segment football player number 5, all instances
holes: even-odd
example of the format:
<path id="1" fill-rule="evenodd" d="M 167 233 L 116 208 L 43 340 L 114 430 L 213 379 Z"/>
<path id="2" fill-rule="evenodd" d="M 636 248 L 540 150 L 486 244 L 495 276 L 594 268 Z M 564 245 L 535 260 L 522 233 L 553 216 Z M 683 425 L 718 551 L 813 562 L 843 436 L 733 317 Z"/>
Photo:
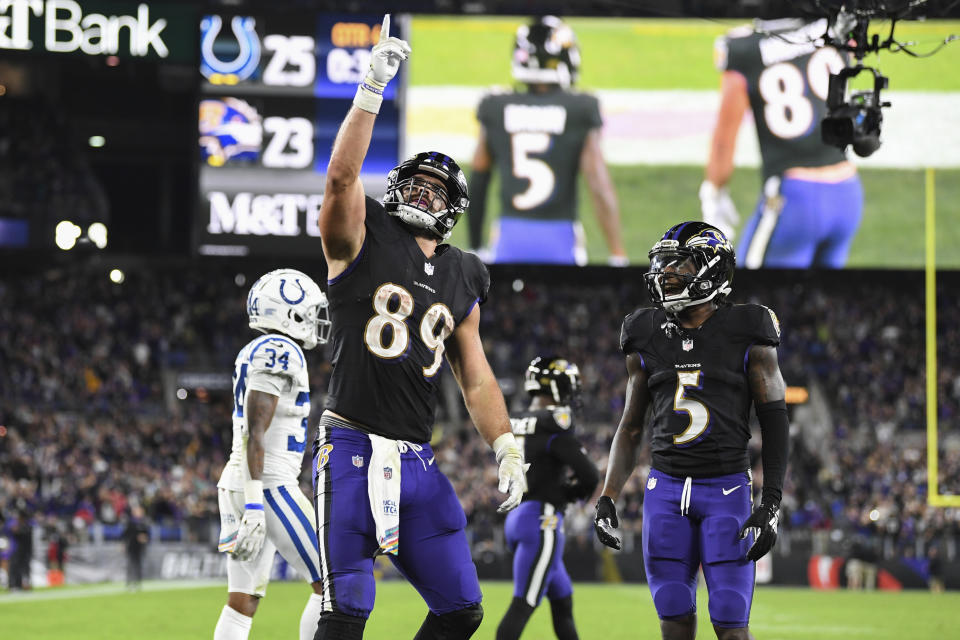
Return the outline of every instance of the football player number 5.
<path id="1" fill-rule="evenodd" d="M 700 370 L 678 372 L 678 379 L 674 405 L 674 411 L 686 413 L 689 417 L 689 423 L 685 430 L 673 437 L 674 444 L 681 445 L 691 443 L 703 434 L 709 423 L 709 411 L 704 404 L 686 395 L 688 387 L 698 389 L 702 387 Z"/>
<path id="2" fill-rule="evenodd" d="M 544 203 L 553 192 L 556 180 L 554 172 L 546 162 L 540 159 L 530 157 L 530 154 L 541 153 L 549 149 L 550 145 L 550 135 L 545 133 L 532 133 L 526 132 L 511 135 L 512 162 L 512 172 L 515 177 L 528 180 L 529 185 L 525 192 L 516 195 L 511 199 L 515 208 L 522 211 L 532 209 Z"/>
<path id="3" fill-rule="evenodd" d="M 392 283 L 385 283 L 378 288 L 373 297 L 373 306 L 376 313 L 367 323 L 364 333 L 364 341 L 369 351 L 379 358 L 394 359 L 406 353 L 409 346 L 409 329 L 405 321 L 414 310 L 414 300 L 412 294 L 403 287 Z M 441 303 L 434 303 L 424 314 L 419 327 L 419 337 L 423 344 L 435 354 L 431 366 L 423 367 L 423 376 L 428 377 L 435 375 L 441 366 L 445 340 L 454 330 L 454 319 L 452 313 L 447 306 Z"/>

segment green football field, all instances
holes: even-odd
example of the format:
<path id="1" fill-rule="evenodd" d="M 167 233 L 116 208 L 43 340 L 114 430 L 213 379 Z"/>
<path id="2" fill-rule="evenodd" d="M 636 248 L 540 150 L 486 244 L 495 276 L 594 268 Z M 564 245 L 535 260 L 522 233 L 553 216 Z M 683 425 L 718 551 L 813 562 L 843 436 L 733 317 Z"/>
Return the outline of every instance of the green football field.
<path id="1" fill-rule="evenodd" d="M 120 585 L 100 585 L 41 591 L 27 594 L 0 595 L 0 636 L 12 639 L 129 640 L 161 640 L 211 637 L 226 595 L 223 586 L 195 586 L 152 581 L 140 592 L 126 593 Z M 876 640 L 930 640 L 955 637 L 960 593 L 932 594 L 925 592 L 821 592 L 805 589 L 766 587 L 757 589 L 751 616 L 751 629 L 758 640 L 846 640 L 857 638 Z M 659 639 L 658 622 L 646 585 L 612 585 L 582 584 L 575 586 L 574 607 L 580 637 L 586 640 Z M 415 591 L 404 582 L 379 582 L 376 608 L 366 627 L 365 637 L 372 640 L 413 638 L 427 610 Z M 259 608 L 250 640 L 295 639 L 308 588 L 300 583 L 273 583 Z M 483 584 L 485 619 L 474 639 L 491 640 L 512 595 L 512 585 L 503 581 Z M 553 638 L 548 605 L 538 608 L 522 637 L 532 640 Z M 699 607 L 701 614 L 699 638 L 714 638 L 708 619 L 705 592 L 701 589 Z"/>
<path id="2" fill-rule="evenodd" d="M 712 60 L 713 39 L 741 21 L 570 18 L 583 54 L 580 86 L 587 89 L 684 90 L 716 90 L 719 82 Z M 413 16 L 411 28 L 410 86 L 456 85 L 478 87 L 511 84 L 509 66 L 515 28 L 525 20 L 515 17 L 468 18 Z M 925 256 L 924 231 L 925 199 L 924 168 L 909 169 L 860 168 L 865 194 L 864 218 L 851 250 L 848 266 L 866 268 L 923 268 Z M 664 230 L 682 219 L 697 219 L 700 215 L 697 191 L 703 175 L 703 166 L 611 166 L 622 215 L 625 243 L 632 262 L 645 263 L 647 251 Z M 907 91 L 960 92 L 960 42 L 951 43 L 929 58 L 912 58 L 903 53 L 884 53 L 866 58 L 865 63 L 879 66 L 891 80 L 891 88 Z M 960 216 L 960 168 L 936 169 L 937 267 L 960 269 L 960 231 L 954 223 Z M 900 22 L 896 32 L 898 40 L 914 42 L 916 51 L 931 51 L 947 36 L 960 32 L 960 21 Z M 754 209 L 761 184 L 759 169 L 737 169 L 729 187 L 744 224 Z M 608 252 L 593 215 L 585 185 L 580 186 L 580 205 L 591 263 L 604 263 Z M 459 224 L 452 242 L 466 246 L 466 224 Z M 878 22 L 870 31 L 879 33 L 888 26 Z M 492 197 L 487 207 L 492 216 L 497 206 Z M 490 195 L 498 193 L 494 183 Z M 457 158 L 468 164 L 470 158 Z"/>

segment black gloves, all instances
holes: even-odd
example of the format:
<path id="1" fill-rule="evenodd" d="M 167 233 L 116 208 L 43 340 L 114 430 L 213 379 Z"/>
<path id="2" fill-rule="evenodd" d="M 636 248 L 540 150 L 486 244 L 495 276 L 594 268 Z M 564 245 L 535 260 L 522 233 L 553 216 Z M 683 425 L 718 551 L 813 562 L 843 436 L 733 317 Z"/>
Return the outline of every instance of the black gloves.
<path id="1" fill-rule="evenodd" d="M 612 499 L 606 496 L 601 496 L 596 503 L 595 530 L 598 538 L 602 544 L 617 550 L 621 550 L 621 539 L 614 534 L 614 529 L 618 528 L 619 524 L 616 512 L 616 508 Z"/>
<path id="2" fill-rule="evenodd" d="M 748 560 L 755 561 L 769 552 L 775 544 L 777 537 L 779 504 L 761 501 L 760 505 L 756 507 L 744 524 L 740 532 L 740 539 L 745 539 L 750 529 L 755 529 L 756 536 L 754 542 L 745 555 Z M 599 504 L 598 506 L 598 519 L 599 517 Z"/>

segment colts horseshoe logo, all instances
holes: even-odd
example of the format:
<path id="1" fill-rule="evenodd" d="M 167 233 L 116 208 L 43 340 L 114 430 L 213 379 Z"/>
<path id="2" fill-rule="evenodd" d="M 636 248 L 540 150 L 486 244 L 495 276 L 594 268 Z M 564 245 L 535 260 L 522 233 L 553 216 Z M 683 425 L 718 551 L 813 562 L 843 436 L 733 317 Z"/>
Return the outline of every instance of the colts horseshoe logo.
<path id="1" fill-rule="evenodd" d="M 280 295 L 283 300 L 289 304 L 295 305 L 304 300 L 306 294 L 304 289 L 297 278 L 294 282 L 300 290 L 300 296 L 295 300 L 289 298 L 285 295 L 284 290 L 286 279 L 281 279 L 279 290 Z"/>
<path id="2" fill-rule="evenodd" d="M 201 73 L 214 84 L 235 84 L 250 77 L 256 70 L 260 61 L 261 51 L 260 42 L 255 29 L 255 20 L 251 17 L 234 16 L 231 21 L 231 26 L 237 45 L 227 47 L 238 51 L 233 59 L 225 61 L 218 58 L 214 50 L 214 45 L 222 27 L 222 18 L 217 15 L 203 17 L 201 24 Z"/>

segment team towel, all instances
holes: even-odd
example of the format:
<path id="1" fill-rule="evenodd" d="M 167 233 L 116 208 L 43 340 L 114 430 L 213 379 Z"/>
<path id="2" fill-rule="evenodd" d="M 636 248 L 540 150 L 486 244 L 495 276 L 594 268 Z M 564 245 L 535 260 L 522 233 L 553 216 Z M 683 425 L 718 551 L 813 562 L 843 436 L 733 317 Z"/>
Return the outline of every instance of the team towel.
<path id="1" fill-rule="evenodd" d="M 401 489 L 401 468 L 398 441 L 382 437 L 371 433 L 369 437 L 372 445 L 372 452 L 368 470 L 368 494 L 376 531 L 379 547 L 375 555 L 387 553 L 397 555 L 399 538 L 399 509 Z"/>

